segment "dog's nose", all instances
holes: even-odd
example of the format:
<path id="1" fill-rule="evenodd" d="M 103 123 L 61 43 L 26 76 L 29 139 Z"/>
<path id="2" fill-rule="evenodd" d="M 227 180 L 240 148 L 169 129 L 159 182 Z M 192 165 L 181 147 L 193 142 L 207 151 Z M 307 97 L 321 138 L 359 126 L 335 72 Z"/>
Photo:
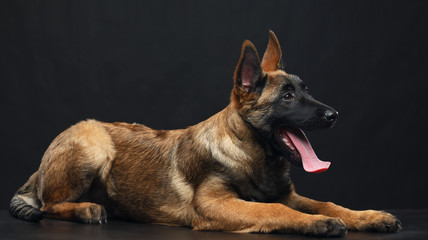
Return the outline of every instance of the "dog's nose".
<path id="1" fill-rule="evenodd" d="M 334 110 L 327 110 L 324 115 L 324 116 L 328 121 L 332 122 L 336 121 L 338 114 L 338 112 Z"/>

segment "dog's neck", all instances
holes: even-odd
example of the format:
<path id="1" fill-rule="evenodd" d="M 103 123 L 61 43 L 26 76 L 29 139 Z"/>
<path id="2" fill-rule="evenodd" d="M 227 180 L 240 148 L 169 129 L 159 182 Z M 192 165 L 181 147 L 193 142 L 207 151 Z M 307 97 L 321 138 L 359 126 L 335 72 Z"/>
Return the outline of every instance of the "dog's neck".
<path id="1" fill-rule="evenodd" d="M 212 156 L 228 168 L 225 172 L 234 172 L 227 176 L 231 177 L 232 182 L 239 183 L 239 188 L 246 188 L 241 192 L 246 192 L 251 193 L 247 196 L 241 196 L 245 199 L 253 199 L 259 201 L 267 201 L 270 199 L 274 199 L 278 192 L 290 191 L 292 184 L 288 174 L 290 163 L 282 154 L 275 151 L 271 146 L 268 141 L 264 140 L 250 125 L 246 123 L 235 108 L 228 106 L 220 112 L 213 116 L 215 121 L 218 125 L 212 129 L 210 134 L 223 133 L 222 140 L 216 142 L 216 146 L 211 145 Z M 258 183 L 257 186 L 248 185 L 249 182 Z M 227 149 L 229 151 L 222 151 Z"/>
<path id="2" fill-rule="evenodd" d="M 263 139 L 252 127 L 248 125 L 240 115 L 237 109 L 230 105 L 210 118 L 187 130 L 198 139 L 201 145 L 212 157 L 225 166 L 239 171 L 250 172 L 267 164 L 273 161 L 278 162 L 288 162 L 282 155 L 275 151 L 268 141 Z"/>
<path id="3" fill-rule="evenodd" d="M 248 152 L 252 158 L 277 158 L 279 153 L 274 149 L 269 142 L 258 133 L 258 131 L 242 118 L 237 108 L 236 108 L 231 104 L 213 117 L 216 117 L 220 128 L 224 130 L 229 136 L 232 140 L 232 142 L 239 142 L 244 149 L 247 146 L 255 151 Z M 258 146 L 260 148 L 255 148 L 254 146 Z M 238 141 L 233 141 L 234 138 Z"/>

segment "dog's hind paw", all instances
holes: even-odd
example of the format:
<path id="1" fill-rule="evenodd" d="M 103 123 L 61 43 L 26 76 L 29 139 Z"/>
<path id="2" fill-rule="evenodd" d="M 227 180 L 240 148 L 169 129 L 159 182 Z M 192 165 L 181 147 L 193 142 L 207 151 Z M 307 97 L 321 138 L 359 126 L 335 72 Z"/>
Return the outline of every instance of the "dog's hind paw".
<path id="1" fill-rule="evenodd" d="M 107 215 L 106 211 L 104 207 L 100 205 L 92 203 L 81 203 L 82 206 L 79 207 L 75 213 L 77 219 L 84 223 L 95 224 L 100 224 L 107 223 Z"/>

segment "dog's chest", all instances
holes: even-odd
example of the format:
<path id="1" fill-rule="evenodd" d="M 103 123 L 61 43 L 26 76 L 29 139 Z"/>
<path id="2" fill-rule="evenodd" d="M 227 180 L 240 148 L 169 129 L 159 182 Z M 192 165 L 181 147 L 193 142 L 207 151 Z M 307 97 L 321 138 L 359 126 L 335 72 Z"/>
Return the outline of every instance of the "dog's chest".
<path id="1" fill-rule="evenodd" d="M 248 201 L 265 202 L 271 202 L 278 201 L 282 197 L 287 195 L 292 189 L 292 183 L 289 174 L 289 163 L 282 159 L 271 159 L 271 162 L 267 162 L 264 166 L 259 169 L 254 169 L 253 173 L 234 180 L 234 186 L 241 198 Z"/>

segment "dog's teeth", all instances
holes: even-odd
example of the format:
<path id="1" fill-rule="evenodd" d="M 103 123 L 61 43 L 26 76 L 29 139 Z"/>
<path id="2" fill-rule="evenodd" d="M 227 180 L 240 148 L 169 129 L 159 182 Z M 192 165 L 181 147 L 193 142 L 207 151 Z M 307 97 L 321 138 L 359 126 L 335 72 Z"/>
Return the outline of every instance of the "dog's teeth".
<path id="1" fill-rule="evenodd" d="M 281 136 L 281 141 L 288 147 L 293 150 L 295 149 L 294 146 L 295 145 L 292 145 L 288 138 L 287 138 L 283 136 Z"/>
<path id="2" fill-rule="evenodd" d="M 282 141 L 288 146 L 290 146 L 290 144 L 288 140 L 289 139 L 287 139 L 283 137 L 282 136 Z"/>

